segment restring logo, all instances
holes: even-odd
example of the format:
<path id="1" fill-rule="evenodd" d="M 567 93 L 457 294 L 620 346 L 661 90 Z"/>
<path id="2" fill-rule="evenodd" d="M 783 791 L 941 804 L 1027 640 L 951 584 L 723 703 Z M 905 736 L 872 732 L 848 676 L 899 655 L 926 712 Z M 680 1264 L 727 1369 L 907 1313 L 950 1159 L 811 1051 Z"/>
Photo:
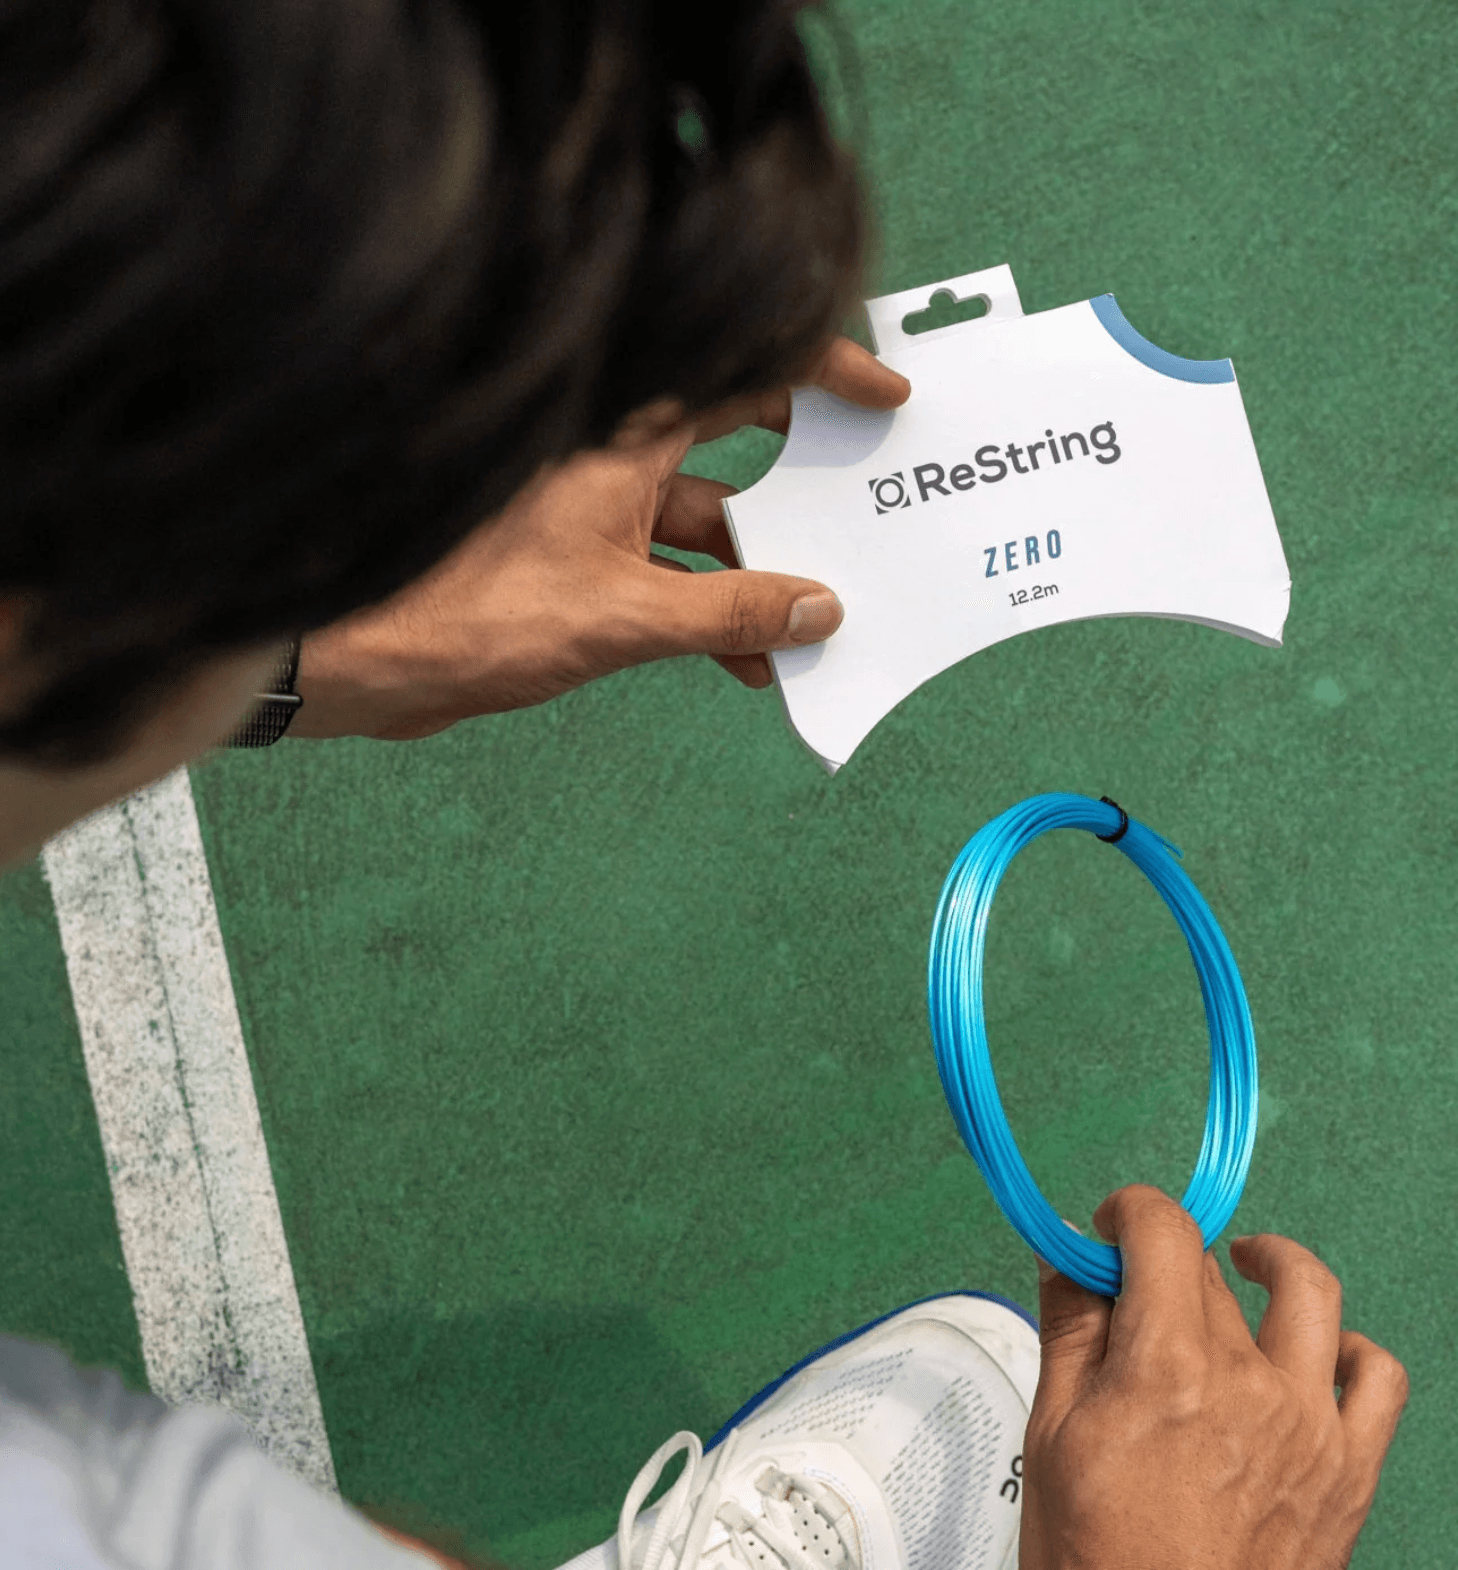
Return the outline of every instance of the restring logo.
<path id="1" fill-rule="evenodd" d="M 971 460 L 947 465 L 935 462 L 919 463 L 912 468 L 913 485 L 909 488 L 902 470 L 867 481 L 878 516 L 911 506 L 914 494 L 921 503 L 973 489 L 976 484 L 997 484 L 1012 476 L 1041 472 L 1091 456 L 1104 467 L 1118 461 L 1122 454 L 1113 424 L 1107 421 L 1091 427 L 1087 435 L 1075 430 L 1056 436 L 1052 428 L 1046 430 L 1044 439 L 1026 444 L 988 444 L 977 448 Z"/>
<path id="2" fill-rule="evenodd" d="M 872 493 L 878 515 L 910 506 L 911 502 L 906 490 L 903 471 L 897 471 L 889 476 L 870 480 L 868 484 Z"/>

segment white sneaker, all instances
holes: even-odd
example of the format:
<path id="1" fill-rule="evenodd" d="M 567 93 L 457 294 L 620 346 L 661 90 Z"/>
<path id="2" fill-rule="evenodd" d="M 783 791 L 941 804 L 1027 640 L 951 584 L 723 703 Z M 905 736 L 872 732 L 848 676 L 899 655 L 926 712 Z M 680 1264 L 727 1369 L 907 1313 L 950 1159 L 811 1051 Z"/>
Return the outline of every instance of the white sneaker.
<path id="1" fill-rule="evenodd" d="M 706 1446 L 688 1431 L 673 1435 L 644 1465 L 625 1499 L 616 1537 L 569 1562 L 562 1570 L 984 1570 L 1009 1570 L 1017 1564 L 1024 1431 L 1039 1372 L 1039 1347 L 1035 1323 L 1013 1304 L 979 1294 L 955 1294 L 917 1303 L 851 1333 L 797 1365 L 747 1403 Z M 669 1460 L 686 1450 L 684 1472 L 654 1508 L 641 1509 Z"/>

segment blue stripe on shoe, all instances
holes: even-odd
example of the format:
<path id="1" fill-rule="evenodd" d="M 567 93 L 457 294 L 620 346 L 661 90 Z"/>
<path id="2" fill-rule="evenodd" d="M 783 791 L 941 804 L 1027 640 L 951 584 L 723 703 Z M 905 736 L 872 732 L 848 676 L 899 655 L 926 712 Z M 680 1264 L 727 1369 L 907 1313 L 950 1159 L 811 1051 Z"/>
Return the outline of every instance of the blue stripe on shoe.
<path id="1" fill-rule="evenodd" d="M 781 1388 L 790 1379 L 823 1356 L 850 1343 L 911 1308 L 950 1297 L 970 1298 L 993 1302 L 1012 1311 L 1037 1332 L 1037 1320 L 1019 1304 L 998 1294 L 982 1292 L 936 1293 L 901 1306 L 838 1337 L 801 1359 L 748 1400 L 704 1445 L 705 1453 L 711 1451 L 735 1428 L 741 1424 Z"/>

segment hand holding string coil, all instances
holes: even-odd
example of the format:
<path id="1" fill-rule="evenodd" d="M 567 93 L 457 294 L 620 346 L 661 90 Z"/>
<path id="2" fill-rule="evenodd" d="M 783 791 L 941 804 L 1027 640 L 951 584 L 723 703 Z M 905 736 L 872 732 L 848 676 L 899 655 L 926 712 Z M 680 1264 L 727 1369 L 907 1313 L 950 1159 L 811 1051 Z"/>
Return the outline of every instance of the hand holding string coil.
<path id="1" fill-rule="evenodd" d="M 1256 1131 L 1258 1092 L 1255 1038 L 1245 992 L 1233 954 L 1205 900 L 1179 864 L 1177 849 L 1110 801 L 1059 792 L 1029 798 L 988 823 L 962 849 L 943 886 L 932 931 L 928 970 L 929 1015 L 941 1082 L 958 1129 L 999 1206 L 1020 1236 L 1050 1265 L 1091 1290 L 1115 1297 L 1123 1279 L 1118 1249 L 1084 1237 L 1065 1225 L 1039 1190 L 1016 1145 L 1001 1104 L 988 1050 L 983 1003 L 983 959 L 992 900 L 1008 865 L 1028 843 L 1057 828 L 1080 828 L 1113 845 L 1147 876 L 1181 927 L 1197 972 L 1210 1036 L 1210 1089 L 1203 1143 L 1182 1203 L 1199 1225 L 1208 1249 L 1235 1211 L 1248 1173 Z"/>

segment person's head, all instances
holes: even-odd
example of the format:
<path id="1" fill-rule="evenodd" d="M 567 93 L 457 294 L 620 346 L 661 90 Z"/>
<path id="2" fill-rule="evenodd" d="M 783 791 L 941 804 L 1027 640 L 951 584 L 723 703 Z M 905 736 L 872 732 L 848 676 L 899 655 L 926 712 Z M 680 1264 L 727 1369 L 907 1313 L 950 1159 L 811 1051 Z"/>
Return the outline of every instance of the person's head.
<path id="1" fill-rule="evenodd" d="M 794 377 L 829 336 L 856 295 L 860 236 L 854 173 L 829 138 L 786 0 L 532 0 L 0 0 L 0 761 L 66 771 L 114 757 L 210 669 L 243 694 L 268 661 L 264 646 L 384 597 L 419 574 L 550 460 L 607 439 L 632 411 L 661 398 L 695 409 Z"/>

